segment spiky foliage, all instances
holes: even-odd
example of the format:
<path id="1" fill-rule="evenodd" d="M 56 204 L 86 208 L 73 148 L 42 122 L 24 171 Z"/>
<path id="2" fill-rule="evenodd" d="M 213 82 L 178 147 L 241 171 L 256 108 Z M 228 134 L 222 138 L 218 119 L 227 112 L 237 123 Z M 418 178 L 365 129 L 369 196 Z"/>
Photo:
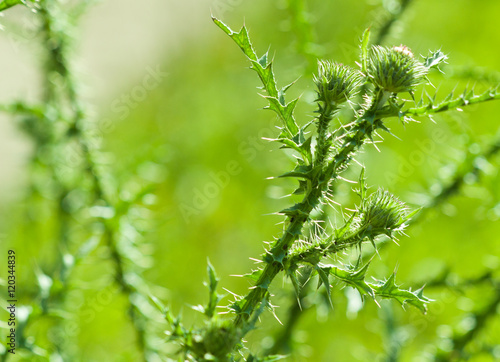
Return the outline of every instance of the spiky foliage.
<path id="1" fill-rule="evenodd" d="M 420 63 L 405 46 L 389 48 L 369 47 L 369 30 L 364 33 L 361 48 L 361 73 L 347 66 L 328 61 L 318 62 L 318 74 L 313 78 L 316 84 L 318 105 L 315 134 L 308 134 L 307 128 L 311 122 L 299 127 L 293 115 L 298 99 L 285 102 L 285 93 L 289 87 L 278 88 L 267 53 L 259 58 L 253 48 L 246 27 L 236 33 L 214 17 L 214 22 L 237 44 L 247 57 L 262 82 L 269 109 L 275 112 L 281 122 L 280 133 L 275 141 L 296 152 L 297 163 L 292 171 L 284 173 L 280 177 L 296 178 L 300 185 L 293 195 L 303 195 L 302 201 L 279 212 L 286 218 L 282 235 L 271 243 L 259 262 L 263 265 L 246 276 L 252 280 L 253 286 L 245 296 L 234 295 L 235 300 L 227 307 L 234 316 L 231 331 L 239 336 L 233 343 L 233 353 L 228 353 L 225 358 L 236 358 L 235 352 L 244 353 L 242 338 L 254 327 L 260 315 L 266 310 L 273 312 L 269 287 L 277 275 L 282 272 L 289 277 L 298 294 L 309 279 L 316 278 L 330 299 L 331 278 L 353 287 L 363 295 L 373 298 L 393 299 L 402 305 L 411 305 L 424 312 L 430 300 L 424 296 L 422 290 L 401 289 L 395 282 L 395 274 L 374 283 L 366 282 L 369 262 L 362 267 L 354 266 L 341 267 L 333 264 L 324 264 L 324 259 L 351 250 L 361 249 L 364 242 L 370 241 L 376 249 L 376 242 L 383 237 L 395 238 L 395 234 L 402 231 L 416 212 L 409 212 L 409 208 L 394 195 L 381 189 L 369 195 L 362 170 L 358 190 L 361 201 L 358 207 L 342 221 L 342 226 L 316 229 L 312 214 L 329 203 L 343 172 L 348 169 L 356 153 L 367 143 L 372 143 L 380 130 L 389 131 L 383 119 L 394 116 L 405 117 L 412 114 L 397 94 L 403 92 L 413 92 L 417 86 L 423 83 L 428 72 L 447 59 L 439 50 Z M 353 111 L 354 121 L 331 131 L 331 122 L 344 102 L 350 101 L 356 92 L 363 92 L 364 104 L 359 111 Z M 223 331 L 210 321 L 206 328 L 196 332 L 200 341 L 206 341 L 209 335 L 223 334 L 229 326 L 224 323 Z M 188 347 L 191 334 L 175 332 L 186 353 L 191 353 Z M 178 330 L 178 322 L 171 320 L 173 331 Z M 249 355 L 248 360 L 256 360 L 255 356 Z M 362 80 L 372 86 L 366 88 Z M 210 356 L 223 359 L 210 352 Z M 423 111 L 419 114 L 433 113 Z"/>

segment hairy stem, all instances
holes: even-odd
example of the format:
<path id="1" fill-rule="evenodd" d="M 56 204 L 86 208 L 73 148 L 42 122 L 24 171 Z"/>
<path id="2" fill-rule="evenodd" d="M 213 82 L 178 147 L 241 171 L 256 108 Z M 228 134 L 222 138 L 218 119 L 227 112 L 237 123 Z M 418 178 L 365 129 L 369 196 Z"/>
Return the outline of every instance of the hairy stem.
<path id="1" fill-rule="evenodd" d="M 242 306 L 234 321 L 236 327 L 241 328 L 249 319 L 267 294 L 269 286 L 275 277 L 283 268 L 283 261 L 287 257 L 293 242 L 297 240 L 311 212 L 321 201 L 332 179 L 339 175 L 348 165 L 351 159 L 351 154 L 363 145 L 366 137 L 370 137 L 379 121 L 373 120 L 373 115 L 383 99 L 383 92 L 376 91 L 371 102 L 372 106 L 361 116 L 352 132 L 345 137 L 343 146 L 334 157 L 330 164 L 321 173 L 312 184 L 311 189 L 301 202 L 295 206 L 296 212 L 295 216 L 290 217 L 290 222 L 283 234 L 265 256 L 264 260 L 266 264 L 259 278 L 245 298 Z M 316 159 L 321 159 L 323 150 L 318 149 Z"/>
<path id="2" fill-rule="evenodd" d="M 320 116 L 317 122 L 318 126 L 317 147 L 316 157 L 315 161 L 317 167 L 322 167 L 330 151 L 332 143 L 331 139 L 329 137 L 329 125 L 334 115 L 338 108 L 334 106 L 329 103 L 327 103 L 319 107 Z"/>

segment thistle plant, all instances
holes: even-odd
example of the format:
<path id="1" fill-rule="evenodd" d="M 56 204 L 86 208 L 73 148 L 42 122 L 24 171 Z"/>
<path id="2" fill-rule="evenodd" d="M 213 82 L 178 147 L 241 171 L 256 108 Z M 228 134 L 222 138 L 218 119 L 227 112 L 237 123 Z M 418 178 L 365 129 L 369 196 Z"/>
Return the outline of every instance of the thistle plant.
<path id="1" fill-rule="evenodd" d="M 444 96 L 425 92 L 438 70 L 453 73 L 442 50 L 422 58 L 404 45 L 382 46 L 392 26 L 412 0 L 402 0 L 372 37 L 370 29 L 361 34 L 357 62 L 351 65 L 332 60 L 317 59 L 320 52 L 302 0 L 289 0 L 288 5 L 297 39 L 297 52 L 307 60 L 306 74 L 315 90 L 315 118 L 296 114 L 296 106 L 302 99 L 287 100 L 287 92 L 294 83 L 280 88 L 275 77 L 274 64 L 268 53 L 257 55 L 245 26 L 235 32 L 216 17 L 212 20 L 243 52 L 260 79 L 266 107 L 277 115 L 278 131 L 271 141 L 293 157 L 293 165 L 283 164 L 272 182 L 279 183 L 289 178 L 295 186 L 289 196 L 290 204 L 277 212 L 284 226 L 274 241 L 264 244 L 265 252 L 256 261 L 257 268 L 244 275 L 251 284 L 249 290 L 220 294 L 219 278 L 212 263 L 207 263 L 207 301 L 191 308 L 204 317 L 201 325 L 191 327 L 178 314 L 164 289 L 149 282 L 143 274 L 151 265 L 144 242 L 153 227 L 149 222 L 149 214 L 156 185 L 141 178 L 139 171 L 118 175 L 103 152 L 101 143 L 89 137 L 93 131 L 91 107 L 84 102 L 72 57 L 73 27 L 89 2 L 83 1 L 76 6 L 57 0 L 0 0 L 0 11 L 19 5 L 28 5 L 40 22 L 39 40 L 43 51 L 41 100 L 33 103 L 24 100 L 0 106 L 0 110 L 12 115 L 34 145 L 30 161 L 30 181 L 24 198 L 27 230 L 35 229 L 30 238 L 34 238 L 44 222 L 33 217 L 43 206 L 48 209 L 55 226 L 42 244 L 56 251 L 53 260 L 37 258 L 30 285 L 19 309 L 17 331 L 17 348 L 23 360 L 78 360 L 87 356 L 77 348 L 77 334 L 54 336 L 53 331 L 64 331 L 80 317 L 72 304 L 71 293 L 82 288 L 86 266 L 101 267 L 106 277 L 90 293 L 106 291 L 112 296 L 109 309 L 124 316 L 134 342 L 124 359 L 151 361 L 274 361 L 293 357 L 292 339 L 299 320 L 312 307 L 314 298 L 333 308 L 339 300 L 339 288 L 355 293 L 364 303 L 380 309 L 378 320 L 386 327 L 386 339 L 402 348 L 407 343 L 398 331 L 397 314 L 401 308 L 425 320 L 427 311 L 441 301 L 432 294 L 447 289 L 456 294 L 487 290 L 483 305 L 470 308 L 468 317 L 476 323 L 466 331 L 453 327 L 437 341 L 429 360 L 445 361 L 466 359 L 471 356 L 467 348 L 495 317 L 500 301 L 498 267 L 492 267 L 473 278 L 460 277 L 447 268 L 434 278 L 402 282 L 396 279 L 396 268 L 408 270 L 385 256 L 381 250 L 398 243 L 412 243 L 403 233 L 431 210 L 436 210 L 474 180 L 478 182 L 489 170 L 484 164 L 492 160 L 500 150 L 498 138 L 480 153 L 467 149 L 464 162 L 418 207 L 408 205 L 388 188 L 368 184 L 368 172 L 360 160 L 360 152 L 372 146 L 385 153 L 381 133 L 393 134 L 391 122 L 406 124 L 417 119 L 500 98 L 496 84 L 479 94 L 469 90 Z M 279 322 L 277 308 L 281 300 L 270 291 L 283 279 L 287 281 L 285 288 L 291 296 L 289 310 L 271 342 L 259 349 L 246 342 L 252 331 L 262 327 L 261 319 L 274 315 Z M 498 82 L 498 75 L 458 70 L 462 77 Z M 384 349 L 388 361 L 400 358 L 399 349 L 390 345 Z M 373 260 L 380 260 L 392 273 L 379 273 Z M 492 355 L 499 348 L 493 344 L 480 347 Z M 141 160 L 150 165 L 161 168 L 161 160 Z M 170 276 L 160 275 L 160 283 L 168 288 Z M 346 184 L 351 201 L 341 202 Z M 60 161 L 70 154 L 74 162 L 69 166 Z M 6 349 L 0 349 L 0 357 L 6 361 L 10 356 Z"/>
<path id="2" fill-rule="evenodd" d="M 341 254 L 350 250 L 361 250 L 365 242 L 370 242 L 376 251 L 378 241 L 385 237 L 393 239 L 404 230 L 418 210 L 413 211 L 390 192 L 381 189 L 370 193 L 366 184 L 362 167 L 357 192 L 360 198 L 359 206 L 342 218 L 340 227 L 321 227 L 322 233 L 309 233 L 317 223 L 312 214 L 325 205 L 333 207 L 336 185 L 343 180 L 342 175 L 351 165 L 359 151 L 367 144 L 373 144 L 380 131 L 390 132 L 385 119 L 396 116 L 403 122 L 408 122 L 412 115 L 426 115 L 481 101 L 496 99 L 500 97 L 494 88 L 478 97 L 470 93 L 454 99 L 451 94 L 442 104 L 435 105 L 432 98 L 426 103 L 421 99 L 414 108 L 408 106 L 401 94 L 408 93 L 412 96 L 417 87 L 427 82 L 427 74 L 444 63 L 446 57 L 440 50 L 419 61 L 406 46 L 385 47 L 369 45 L 369 30 L 364 33 L 361 45 L 360 70 L 334 62 L 319 60 L 318 73 L 314 76 L 317 92 L 318 116 L 313 121 L 299 127 L 293 114 L 298 98 L 286 103 L 285 94 L 289 86 L 278 88 L 267 53 L 258 57 L 253 48 L 246 27 L 235 33 L 217 18 L 213 21 L 236 43 L 246 56 L 262 82 L 269 109 L 275 112 L 281 122 L 280 133 L 274 141 L 295 153 L 296 163 L 294 169 L 279 176 L 296 179 L 299 185 L 292 195 L 302 195 L 302 201 L 278 212 L 286 218 L 282 235 L 269 245 L 259 261 L 263 266 L 247 275 L 254 283 L 245 296 L 234 295 L 235 300 L 227 306 L 232 318 L 232 324 L 227 318 L 221 323 L 216 315 L 202 308 L 210 320 L 205 328 L 195 331 L 181 327 L 178 321 L 169 316 L 173 328 L 172 338 L 181 342 L 185 359 L 204 360 L 237 360 L 237 352 L 244 356 L 243 337 L 256 326 L 259 316 L 267 310 L 274 311 L 269 287 L 278 274 L 284 273 L 299 294 L 306 281 L 315 277 L 330 298 L 331 281 L 335 279 L 358 290 L 361 295 L 375 299 L 394 299 L 403 306 L 410 305 L 425 313 L 430 299 L 424 296 L 423 289 L 401 289 L 395 281 L 395 273 L 374 283 L 366 281 L 369 264 L 344 265 L 326 264 L 327 260 L 333 258 L 338 260 Z M 331 124 L 345 105 L 351 105 L 354 120 L 347 124 L 341 123 L 334 130 Z M 208 347 L 213 345 L 205 340 L 211 339 L 215 332 L 224 343 L 223 353 L 214 354 Z M 211 282 L 210 288 L 211 304 L 217 294 L 215 284 Z M 354 95 L 361 92 L 363 104 L 353 104 Z M 247 360 L 260 360 L 257 356 L 250 354 Z M 263 360 L 272 360 L 277 357 L 268 356 Z M 210 266 L 209 273 L 213 281 L 213 271 Z M 313 123 L 317 131 L 310 131 Z"/>

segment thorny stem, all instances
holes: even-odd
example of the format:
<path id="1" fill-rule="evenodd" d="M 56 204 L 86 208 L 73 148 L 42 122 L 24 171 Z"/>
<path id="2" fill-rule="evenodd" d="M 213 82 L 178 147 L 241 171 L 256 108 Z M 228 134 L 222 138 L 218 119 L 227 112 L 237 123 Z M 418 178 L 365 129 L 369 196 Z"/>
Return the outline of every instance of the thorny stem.
<path id="1" fill-rule="evenodd" d="M 295 303 L 290 307 L 284 330 L 279 336 L 271 349 L 267 351 L 266 355 L 268 355 L 282 351 L 289 344 L 295 324 L 298 322 L 302 313 L 298 313 L 301 311 L 301 306 L 300 301 L 304 296 L 307 290 L 305 289 L 308 285 L 304 285 L 304 289 L 301 289 L 300 293 L 297 297 L 299 302 Z M 392 16 L 381 26 L 376 39 L 372 44 L 379 45 L 381 44 L 387 36 L 394 23 L 404 12 L 409 4 L 413 0 L 402 0 L 402 2 L 399 11 Z M 366 92 L 367 88 L 363 85 L 362 93 Z M 323 134 L 318 131 L 318 135 Z M 293 4 L 293 0 L 289 2 Z"/>
<path id="2" fill-rule="evenodd" d="M 318 119 L 317 154 L 315 162 L 317 167 L 322 167 L 328 154 L 329 154 L 332 142 L 330 138 L 329 129 L 329 125 L 335 113 L 338 108 L 334 106 L 329 103 L 327 103 L 319 108 L 320 115 Z"/>
<path id="3" fill-rule="evenodd" d="M 290 222 L 282 236 L 269 251 L 264 260 L 266 264 L 261 275 L 251 290 L 244 299 L 244 302 L 234 321 L 234 325 L 238 328 L 242 328 L 268 293 L 268 288 L 275 277 L 283 268 L 283 262 L 288 255 L 290 249 L 301 233 L 303 227 L 313 209 L 318 206 L 332 179 L 336 178 L 348 165 L 351 159 L 351 153 L 359 149 L 380 123 L 382 121 L 373 119 L 375 112 L 384 98 L 383 91 L 375 91 L 370 107 L 358 120 L 352 131 L 346 135 L 343 145 L 330 163 L 315 180 L 310 190 L 301 203 L 297 205 L 298 212 L 297 216 L 290 218 Z M 324 152 L 317 149 L 317 158 L 325 157 L 319 152 Z"/>

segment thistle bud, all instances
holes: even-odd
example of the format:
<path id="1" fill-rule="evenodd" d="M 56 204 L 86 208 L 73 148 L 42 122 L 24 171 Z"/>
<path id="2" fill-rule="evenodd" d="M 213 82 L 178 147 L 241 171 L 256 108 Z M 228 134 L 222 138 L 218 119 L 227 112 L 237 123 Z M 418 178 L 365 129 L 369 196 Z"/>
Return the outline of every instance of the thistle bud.
<path id="1" fill-rule="evenodd" d="M 320 61 L 318 63 L 318 75 L 314 77 L 314 81 L 317 87 L 318 97 L 317 101 L 323 102 L 326 104 L 334 105 L 344 103 L 356 93 L 361 82 L 361 78 L 359 73 L 347 66 L 327 61 Z"/>
<path id="2" fill-rule="evenodd" d="M 375 236 L 379 234 L 385 234 L 390 236 L 391 232 L 400 228 L 406 219 L 407 215 L 407 209 L 406 205 L 393 195 L 387 191 L 386 191 L 380 189 L 363 201 L 359 211 L 361 215 L 361 223 L 368 231 L 368 236 Z"/>
<path id="3" fill-rule="evenodd" d="M 230 321 L 212 321 L 204 332 L 203 341 L 205 351 L 218 358 L 225 360 L 226 355 L 231 351 L 239 339 L 239 335 Z"/>
<path id="4" fill-rule="evenodd" d="M 378 46 L 372 46 L 367 65 L 367 74 L 372 83 L 385 91 L 393 93 L 410 92 L 418 85 L 423 83 L 428 70 L 422 63 L 415 59 L 413 54 L 410 49 L 403 45 L 390 48 Z"/>

